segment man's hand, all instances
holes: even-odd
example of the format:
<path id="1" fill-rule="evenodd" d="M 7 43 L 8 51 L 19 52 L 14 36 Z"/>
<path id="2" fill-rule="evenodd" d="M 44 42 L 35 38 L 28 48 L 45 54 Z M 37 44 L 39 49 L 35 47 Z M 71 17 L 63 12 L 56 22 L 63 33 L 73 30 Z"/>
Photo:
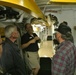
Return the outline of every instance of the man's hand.
<path id="1" fill-rule="evenodd" d="M 36 36 L 34 39 L 36 40 L 36 41 L 40 39 L 40 38 Z"/>
<path id="2" fill-rule="evenodd" d="M 38 41 L 39 44 L 41 41 L 41 39 L 40 38 L 36 36 L 34 39 L 37 41 Z"/>

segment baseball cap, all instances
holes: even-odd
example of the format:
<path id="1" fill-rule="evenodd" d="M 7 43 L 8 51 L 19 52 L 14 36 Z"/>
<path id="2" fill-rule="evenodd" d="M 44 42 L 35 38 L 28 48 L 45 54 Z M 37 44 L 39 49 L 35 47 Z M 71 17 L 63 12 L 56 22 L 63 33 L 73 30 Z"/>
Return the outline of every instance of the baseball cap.
<path id="1" fill-rule="evenodd" d="M 69 31 L 71 34 L 70 29 L 69 27 L 65 25 L 62 25 L 60 26 L 56 29 L 54 30 L 59 32 L 61 32 L 59 33 L 66 35 Z"/>

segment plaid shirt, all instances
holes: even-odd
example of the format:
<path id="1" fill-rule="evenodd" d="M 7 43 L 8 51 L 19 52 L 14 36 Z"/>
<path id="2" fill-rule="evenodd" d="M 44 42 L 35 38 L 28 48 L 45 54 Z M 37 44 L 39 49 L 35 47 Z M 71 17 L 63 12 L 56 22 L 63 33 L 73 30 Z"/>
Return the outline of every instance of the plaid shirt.
<path id="1" fill-rule="evenodd" d="M 74 45 L 72 45 L 74 44 L 69 41 L 65 41 L 63 42 L 59 45 L 56 53 L 53 57 L 52 62 L 52 75 L 74 75 L 75 67 L 75 50 L 76 50 Z"/>

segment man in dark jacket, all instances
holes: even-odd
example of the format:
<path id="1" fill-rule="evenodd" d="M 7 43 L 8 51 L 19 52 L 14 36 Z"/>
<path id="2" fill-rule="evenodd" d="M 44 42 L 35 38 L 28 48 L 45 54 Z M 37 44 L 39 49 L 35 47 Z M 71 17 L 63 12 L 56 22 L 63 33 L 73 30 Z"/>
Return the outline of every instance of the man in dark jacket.
<path id="1" fill-rule="evenodd" d="M 10 26 L 5 27 L 5 36 L 6 38 L 3 44 L 3 52 L 1 53 L 3 53 L 1 57 L 1 62 L 0 63 L 1 63 L 4 70 L 6 72 L 12 75 L 26 75 L 26 72 L 25 65 L 21 57 L 19 48 L 18 47 L 15 43 L 15 42 L 19 36 L 19 34 L 17 30 L 17 27 L 13 25 L 8 25 Z"/>

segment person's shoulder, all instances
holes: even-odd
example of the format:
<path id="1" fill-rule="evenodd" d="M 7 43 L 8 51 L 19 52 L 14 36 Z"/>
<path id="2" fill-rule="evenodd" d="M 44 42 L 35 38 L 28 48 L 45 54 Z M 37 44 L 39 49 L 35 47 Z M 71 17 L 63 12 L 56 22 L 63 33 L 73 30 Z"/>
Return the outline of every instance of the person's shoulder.
<path id="1" fill-rule="evenodd" d="M 68 42 L 67 40 L 65 44 L 66 46 L 66 47 L 70 48 L 75 47 L 74 43 L 68 40 Z"/>
<path id="2" fill-rule="evenodd" d="M 2 46 L 8 45 L 8 43 L 5 39 L 2 44 Z"/>
<path id="3" fill-rule="evenodd" d="M 10 50 L 11 47 L 9 43 L 5 41 L 4 41 L 2 45 L 3 51 L 4 52 L 8 53 L 9 51 L 10 53 L 11 48 Z"/>

